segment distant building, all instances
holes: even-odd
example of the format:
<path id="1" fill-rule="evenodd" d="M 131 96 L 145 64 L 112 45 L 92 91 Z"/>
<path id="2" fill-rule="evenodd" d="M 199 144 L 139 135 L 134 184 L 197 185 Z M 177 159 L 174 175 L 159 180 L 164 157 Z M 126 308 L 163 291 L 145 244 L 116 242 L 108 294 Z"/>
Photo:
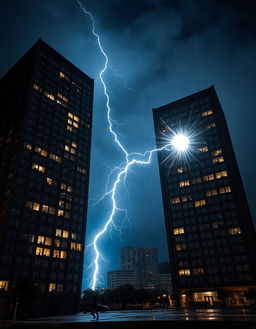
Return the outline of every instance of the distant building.
<path id="1" fill-rule="evenodd" d="M 193 133 L 196 128 L 194 146 L 196 150 L 187 165 L 184 159 L 177 163 L 177 167 L 171 167 L 169 161 L 163 162 L 168 152 L 158 152 L 159 166 L 169 249 L 172 267 L 173 286 L 177 304 L 188 305 L 198 302 L 206 302 L 210 305 L 217 303 L 221 299 L 230 304 L 240 304 L 250 287 L 255 287 L 256 275 L 255 250 L 256 250 L 255 231 L 243 187 L 224 114 L 213 86 L 187 97 L 153 110 L 157 145 L 162 146 L 163 138 L 168 138 L 168 132 L 188 129 Z"/>
<path id="2" fill-rule="evenodd" d="M 123 270 L 127 270 L 134 271 L 135 275 L 135 287 L 140 288 L 151 289 L 155 287 L 155 275 L 158 274 L 158 266 L 157 251 L 155 248 L 133 247 L 126 247 L 121 249 L 121 264 Z"/>
<path id="3" fill-rule="evenodd" d="M 172 278 L 170 273 L 168 274 L 157 274 L 155 277 L 155 288 L 161 291 L 162 292 L 166 292 L 170 294 L 173 292 L 172 283 Z"/>
<path id="4" fill-rule="evenodd" d="M 159 274 L 169 274 L 171 273 L 171 269 L 170 264 L 169 262 L 160 262 L 159 265 Z"/>
<path id="5" fill-rule="evenodd" d="M 74 313 L 78 312 L 83 271 L 84 247 L 88 192 L 90 159 L 93 96 L 93 80 L 40 39 L 0 80 L 0 89 L 2 113 L 0 127 L 0 254 L 0 318 L 18 316 L 37 316 Z M 24 293 L 31 302 L 23 304 Z"/>
<path id="6" fill-rule="evenodd" d="M 134 271 L 124 270 L 115 270 L 107 273 L 107 288 L 111 290 L 112 290 L 124 285 L 129 284 L 133 286 L 135 286 L 135 278 Z"/>

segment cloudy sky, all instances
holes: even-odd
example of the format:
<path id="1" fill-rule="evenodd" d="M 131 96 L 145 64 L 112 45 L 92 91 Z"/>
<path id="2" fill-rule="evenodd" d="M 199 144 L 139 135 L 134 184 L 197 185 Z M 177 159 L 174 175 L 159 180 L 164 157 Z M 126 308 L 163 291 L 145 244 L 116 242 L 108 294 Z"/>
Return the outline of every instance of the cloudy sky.
<path id="1" fill-rule="evenodd" d="M 111 65 L 105 76 L 111 100 L 112 116 L 116 121 L 114 127 L 118 132 L 120 139 L 129 152 L 142 152 L 155 147 L 152 113 L 152 108 L 160 106 L 210 86 L 214 85 L 225 113 L 252 214 L 256 219 L 255 167 L 256 153 L 256 105 L 256 6 L 255 1 L 217 0 L 87 0 L 86 7 L 95 17 L 96 29 L 100 36 Z M 90 18 L 81 12 L 76 0 L 2 0 L 0 7 L 0 45 L 0 72 L 1 76 L 41 37 L 54 48 L 87 74 L 95 79 L 95 92 L 92 151 L 90 181 L 90 200 L 87 230 L 87 244 L 91 241 L 110 213 L 110 203 L 108 199 L 96 206 L 92 205 L 104 191 L 108 173 L 113 166 L 118 166 L 123 159 L 123 155 L 113 141 L 107 127 L 105 100 L 99 78 L 99 73 L 105 63 L 91 31 Z M 106 261 L 101 263 L 103 286 L 107 270 L 119 269 L 120 265 L 120 248 L 124 246 L 144 246 L 157 248 L 160 262 L 168 259 L 164 225 L 164 220 L 157 162 L 155 157 L 148 167 L 135 167 L 128 173 L 126 189 L 121 188 L 119 193 L 120 207 L 127 207 L 129 220 L 123 223 L 123 230 L 121 235 L 113 230 L 102 239 L 100 245 Z M 84 288 L 88 284 L 91 272 L 87 270 L 84 279 Z M 121 225 L 123 218 L 116 216 L 117 223 Z M 89 264 L 90 258 L 88 253 L 85 260 Z"/>

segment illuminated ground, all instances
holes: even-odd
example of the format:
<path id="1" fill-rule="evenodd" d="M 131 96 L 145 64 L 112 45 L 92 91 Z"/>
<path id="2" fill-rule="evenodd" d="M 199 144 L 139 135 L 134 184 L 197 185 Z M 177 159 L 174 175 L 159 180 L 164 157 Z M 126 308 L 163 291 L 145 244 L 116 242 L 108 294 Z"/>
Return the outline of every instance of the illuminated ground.
<path id="1" fill-rule="evenodd" d="M 168 328 L 183 328 L 181 329 L 190 328 L 232 328 L 256 328 L 256 311 L 245 309 L 228 310 L 206 309 L 196 310 L 173 309 L 169 310 L 149 310 L 127 311 L 111 311 L 104 313 L 100 313 L 100 322 L 92 321 L 92 316 L 88 313 L 86 314 L 80 313 L 76 315 L 61 316 L 33 319 L 25 321 L 7 322 L 2 322 L 0 325 L 2 327 L 9 328 L 14 326 L 21 328 L 80 328 L 93 328 L 91 327 L 106 328 L 161 328 L 163 329 Z"/>

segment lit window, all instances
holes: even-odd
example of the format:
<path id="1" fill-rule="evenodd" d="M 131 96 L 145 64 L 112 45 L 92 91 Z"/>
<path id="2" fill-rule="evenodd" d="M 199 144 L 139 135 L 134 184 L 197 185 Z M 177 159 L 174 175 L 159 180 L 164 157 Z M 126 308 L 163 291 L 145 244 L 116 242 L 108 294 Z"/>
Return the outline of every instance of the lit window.
<path id="1" fill-rule="evenodd" d="M 62 250 L 61 252 L 60 250 L 60 258 L 65 259 L 66 259 L 67 255 L 67 252 Z"/>
<path id="2" fill-rule="evenodd" d="M 171 201 L 172 204 L 176 204 L 180 202 L 180 198 L 178 197 L 174 197 L 176 198 L 172 198 Z"/>
<path id="3" fill-rule="evenodd" d="M 50 255 L 50 249 L 46 248 L 44 248 L 43 255 L 49 257 Z"/>
<path id="4" fill-rule="evenodd" d="M 38 147 L 35 148 L 35 152 L 36 152 L 45 157 L 47 157 L 47 151 L 44 150 Z"/>
<path id="5" fill-rule="evenodd" d="M 37 243 L 40 244 L 44 244 L 45 237 L 43 236 L 38 236 Z"/>
<path id="6" fill-rule="evenodd" d="M 80 173 L 86 174 L 87 170 L 86 172 L 86 169 L 78 166 L 77 169 L 77 171 L 82 172 Z"/>
<path id="7" fill-rule="evenodd" d="M 56 247 L 60 247 L 60 240 L 57 240 L 57 238 L 54 242 L 54 244 Z"/>
<path id="8" fill-rule="evenodd" d="M 74 115 L 74 120 L 78 122 L 79 122 L 79 118 L 78 117 Z"/>
<path id="9" fill-rule="evenodd" d="M 73 126 L 77 128 L 79 127 L 79 124 L 75 122 L 73 122 Z"/>
<path id="10" fill-rule="evenodd" d="M 36 255 L 42 256 L 43 254 L 43 248 L 39 247 L 37 247 L 36 250 Z"/>
<path id="11" fill-rule="evenodd" d="M 33 204 L 33 210 L 38 211 L 40 210 L 40 204 L 35 202 Z"/>
<path id="12" fill-rule="evenodd" d="M 58 98 L 56 102 L 65 108 L 67 108 L 67 104 L 62 101 L 59 99 Z"/>
<path id="13" fill-rule="evenodd" d="M 46 205 L 42 205 L 42 212 L 48 213 L 49 209 L 50 208 Z"/>
<path id="14" fill-rule="evenodd" d="M 203 181 L 215 180 L 213 179 L 215 179 L 214 174 L 209 174 L 211 175 L 207 175 L 203 177 Z"/>
<path id="15" fill-rule="evenodd" d="M 42 88 L 38 85 L 37 84 L 33 84 L 33 88 L 38 91 L 41 92 L 42 92 Z"/>
<path id="16" fill-rule="evenodd" d="M 69 117 L 73 119 L 74 117 L 74 115 L 73 114 L 69 112 L 68 114 L 68 118 Z"/>
<path id="17" fill-rule="evenodd" d="M 232 227 L 234 228 L 229 228 L 228 230 L 228 234 L 232 235 L 236 235 L 241 234 L 241 228 L 239 227 Z"/>
<path id="18" fill-rule="evenodd" d="M 206 201 L 204 200 L 198 200 L 194 202 L 195 207 L 198 207 L 206 205 Z"/>
<path id="19" fill-rule="evenodd" d="M 216 174 L 216 178 L 219 179 L 223 177 L 224 177 L 228 176 L 227 171 L 223 171 L 221 172 L 217 172 Z"/>
<path id="20" fill-rule="evenodd" d="M 198 148 L 198 151 L 203 152 L 207 152 L 208 151 L 208 147 L 207 146 L 203 146 L 203 147 Z"/>
<path id="21" fill-rule="evenodd" d="M 54 154 L 50 154 L 50 156 L 49 157 L 53 160 L 59 163 L 63 162 L 62 161 L 62 159 L 58 156 Z"/>
<path id="22" fill-rule="evenodd" d="M 182 202 L 185 202 L 193 200 L 192 199 L 191 195 L 186 195 L 188 196 L 182 196 L 181 198 Z"/>
<path id="23" fill-rule="evenodd" d="M 36 170 L 43 173 L 45 172 L 45 167 L 42 166 L 35 163 L 32 164 L 32 169 Z"/>
<path id="24" fill-rule="evenodd" d="M 213 123 L 206 124 L 205 128 L 208 129 L 216 127 L 216 126 L 215 122 L 211 122 Z"/>
<path id="25" fill-rule="evenodd" d="M 53 257 L 55 258 L 59 258 L 60 256 L 60 251 L 58 250 L 53 250 Z"/>
<path id="26" fill-rule="evenodd" d="M 70 249 L 76 249 L 76 243 L 75 242 L 71 242 L 70 247 Z"/>
<path id="27" fill-rule="evenodd" d="M 179 270 L 179 276 L 190 276 L 190 270 L 188 269 L 181 269 L 183 270 Z"/>
<path id="28" fill-rule="evenodd" d="M 52 185 L 53 180 L 51 178 L 47 177 L 46 180 L 46 182 L 50 185 Z"/>
<path id="29" fill-rule="evenodd" d="M 60 229 L 56 229 L 55 235 L 61 237 L 62 235 L 62 230 Z"/>
<path id="30" fill-rule="evenodd" d="M 52 238 L 48 237 L 45 237 L 45 245 L 50 246 L 52 245 Z"/>
<path id="31" fill-rule="evenodd" d="M 216 149 L 218 150 L 215 150 L 211 152 L 212 156 L 217 156 L 221 154 L 222 154 L 222 150 L 220 149 Z"/>
<path id="32" fill-rule="evenodd" d="M 174 236 L 175 235 L 184 234 L 184 232 L 185 232 L 183 227 L 179 227 L 181 228 L 174 228 L 173 231 Z"/>
<path id="33" fill-rule="evenodd" d="M 191 183 L 187 180 L 185 181 L 183 181 L 179 182 L 179 186 L 182 187 L 189 186 L 190 184 Z"/>
<path id="34" fill-rule="evenodd" d="M 208 116 L 212 114 L 213 114 L 213 113 L 212 109 L 209 109 L 209 110 L 202 112 L 201 115 L 203 117 Z"/>
<path id="35" fill-rule="evenodd" d="M 46 91 L 45 90 L 44 95 L 54 101 L 55 101 L 55 96 L 50 93 Z"/>
<path id="36" fill-rule="evenodd" d="M 69 236 L 69 232 L 64 230 L 63 231 L 62 237 L 64 238 L 68 238 Z"/>
<path id="37" fill-rule="evenodd" d="M 61 200 L 59 202 L 59 207 L 60 207 L 64 208 L 65 204 L 65 202 Z"/>
<path id="38" fill-rule="evenodd" d="M 48 288 L 49 292 L 51 292 L 56 290 L 56 283 L 50 283 L 49 286 L 49 290 Z"/>
<path id="39" fill-rule="evenodd" d="M 71 126 L 67 125 L 67 130 L 72 132 L 72 130 L 73 130 Z"/>
<path id="40" fill-rule="evenodd" d="M 76 150 L 73 148 L 71 148 L 71 152 L 72 154 L 76 154 Z"/>
<path id="41" fill-rule="evenodd" d="M 29 150 L 32 150 L 32 145 L 25 143 L 24 146 L 26 148 Z"/>
<path id="42" fill-rule="evenodd" d="M 70 192 L 74 191 L 73 190 L 73 188 L 72 187 L 68 185 L 67 187 L 67 191 Z"/>
<path id="43" fill-rule="evenodd" d="M 184 243 L 180 244 L 176 244 L 176 251 L 180 251 L 186 249 L 187 247 L 188 246 Z"/>
<path id="44" fill-rule="evenodd" d="M 7 291 L 8 289 L 9 282 L 7 281 L 0 281 L 0 290 L 2 290 Z"/>
<path id="45" fill-rule="evenodd" d="M 77 238 L 77 234 L 76 233 L 72 233 L 71 235 L 71 239 L 75 240 Z"/>
<path id="46" fill-rule="evenodd" d="M 60 93 L 58 93 L 57 96 L 61 99 L 62 99 L 66 102 L 68 102 L 68 98 L 63 95 Z"/>
<path id="47" fill-rule="evenodd" d="M 58 216 L 64 216 L 64 211 L 62 210 L 58 210 Z"/>
<path id="48" fill-rule="evenodd" d="M 211 189 L 213 190 L 209 190 L 204 193 L 206 193 L 206 197 L 207 195 L 208 197 L 217 195 L 218 193 L 216 189 Z"/>
<path id="49" fill-rule="evenodd" d="M 218 158 L 213 158 L 212 161 L 214 163 L 220 163 L 224 162 L 224 157 L 216 157 Z"/>
<path id="50" fill-rule="evenodd" d="M 204 268 L 193 268 L 192 271 L 193 275 L 197 275 L 204 274 Z"/>
<path id="51" fill-rule="evenodd" d="M 77 148 L 77 143 L 73 142 L 72 143 L 72 147 Z"/>
<path id="52" fill-rule="evenodd" d="M 82 250 L 82 244 L 78 243 L 77 244 L 76 249 L 80 251 Z"/>
<path id="53" fill-rule="evenodd" d="M 59 74 L 60 78 L 63 78 L 67 80 L 68 81 L 70 81 L 70 79 L 65 73 L 61 72 Z"/>
<path id="54" fill-rule="evenodd" d="M 230 193 L 231 191 L 231 187 L 229 186 L 225 186 L 227 187 L 223 187 L 219 188 L 219 193 L 221 194 Z"/>
<path id="55" fill-rule="evenodd" d="M 65 145 L 65 149 L 66 151 L 70 151 L 70 147 L 67 145 Z"/>

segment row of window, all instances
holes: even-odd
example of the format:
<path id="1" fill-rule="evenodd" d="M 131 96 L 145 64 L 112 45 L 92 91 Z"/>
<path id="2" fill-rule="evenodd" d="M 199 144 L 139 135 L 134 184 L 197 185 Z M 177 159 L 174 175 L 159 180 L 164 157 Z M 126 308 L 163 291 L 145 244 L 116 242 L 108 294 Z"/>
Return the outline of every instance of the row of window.
<path id="1" fill-rule="evenodd" d="M 58 92 L 56 96 L 47 91 L 43 91 L 42 87 L 34 83 L 33 86 L 34 89 L 39 92 L 43 93 L 43 95 L 50 99 L 50 100 L 55 101 L 59 104 L 65 108 L 67 108 L 68 98 L 62 94 Z"/>
<path id="2" fill-rule="evenodd" d="M 227 177 L 228 175 L 227 171 L 223 171 L 212 174 L 211 174 L 203 176 L 203 178 L 200 177 L 192 179 L 191 182 L 192 184 L 201 183 L 203 181 L 209 181 L 222 178 L 223 177 Z M 188 180 L 184 180 L 186 181 L 181 181 L 179 182 L 179 186 L 182 187 L 190 186 L 190 181 Z"/>
<path id="3" fill-rule="evenodd" d="M 194 275 L 199 275 L 204 274 L 204 268 L 200 268 L 202 267 L 198 268 L 193 268 L 192 271 L 189 269 L 183 269 L 179 270 L 179 276 L 190 276 L 191 274 Z"/>
<path id="4" fill-rule="evenodd" d="M 53 245 L 52 244 L 52 238 L 44 236 L 39 236 L 38 235 L 37 244 L 43 244 L 49 246 Z M 81 243 L 71 242 L 70 245 L 70 249 L 77 250 L 81 251 L 82 249 L 82 245 Z M 55 240 L 54 244 L 56 247 L 60 247 L 61 240 Z"/>
<path id="5" fill-rule="evenodd" d="M 55 208 L 47 205 L 42 205 L 39 203 L 30 201 L 26 201 L 26 207 L 31 209 L 35 211 L 41 211 L 41 212 L 53 215 L 57 214 L 58 216 L 62 216 L 66 218 L 70 218 L 70 213 L 69 211 L 65 211 L 60 209 L 57 210 L 57 213 Z"/>
<path id="6" fill-rule="evenodd" d="M 236 235 L 241 234 L 241 228 L 239 227 L 230 227 L 232 228 L 228 228 L 228 234 L 231 235 Z M 173 230 L 173 234 L 176 235 L 184 234 L 185 232 L 185 231 L 184 227 L 180 227 L 178 228 L 174 228 Z M 213 224 L 213 228 L 219 228 L 219 226 L 223 224 L 223 222 L 214 222 Z"/>

